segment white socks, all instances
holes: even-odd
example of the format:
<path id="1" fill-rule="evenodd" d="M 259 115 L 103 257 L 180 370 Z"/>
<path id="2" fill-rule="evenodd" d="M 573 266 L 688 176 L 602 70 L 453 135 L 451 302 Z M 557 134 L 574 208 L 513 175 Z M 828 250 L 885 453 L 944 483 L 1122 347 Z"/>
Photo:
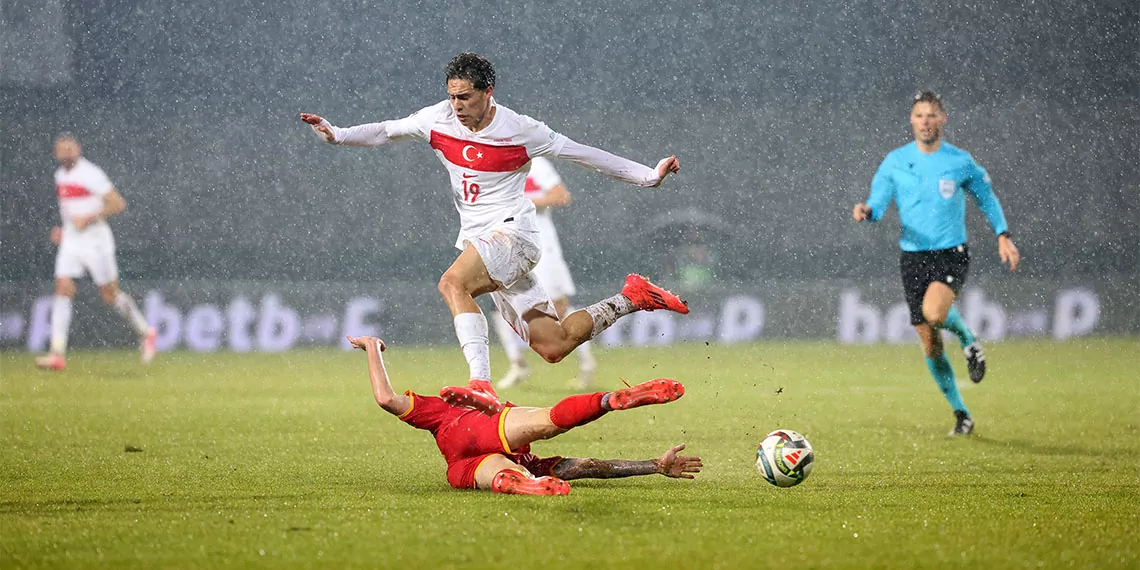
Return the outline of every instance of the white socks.
<path id="1" fill-rule="evenodd" d="M 470 379 L 476 379 L 490 381 L 490 365 L 488 331 L 488 323 L 483 313 L 461 313 L 453 318 L 456 334 L 470 369 Z"/>
<path id="2" fill-rule="evenodd" d="M 73 312 L 73 301 L 71 297 L 57 295 L 53 297 L 50 321 L 51 338 L 49 352 L 62 355 L 66 353 L 70 324 Z M 143 315 L 133 300 L 123 292 L 119 291 L 114 302 L 114 309 L 127 320 L 141 338 L 146 335 L 149 327 Z"/>
<path id="3" fill-rule="evenodd" d="M 521 338 L 504 318 L 500 315 L 496 315 L 492 320 L 495 322 L 497 335 L 510 362 L 517 363 L 524 361 L 522 353 L 524 344 Z"/>
<path id="4" fill-rule="evenodd" d="M 128 320 L 140 337 L 145 336 L 148 331 L 148 325 L 144 317 L 133 300 L 120 289 L 114 301 L 114 307 L 118 313 Z"/>
<path id="5" fill-rule="evenodd" d="M 64 355 L 66 351 L 67 347 L 69 328 L 72 315 L 72 298 L 55 294 L 53 298 L 50 322 L 51 335 L 50 342 L 50 352 L 54 354 Z"/>
<path id="6" fill-rule="evenodd" d="M 636 311 L 633 302 L 623 295 L 619 294 L 589 306 L 584 310 L 593 318 L 593 327 L 590 338 L 593 338 L 614 324 L 618 318 Z"/>

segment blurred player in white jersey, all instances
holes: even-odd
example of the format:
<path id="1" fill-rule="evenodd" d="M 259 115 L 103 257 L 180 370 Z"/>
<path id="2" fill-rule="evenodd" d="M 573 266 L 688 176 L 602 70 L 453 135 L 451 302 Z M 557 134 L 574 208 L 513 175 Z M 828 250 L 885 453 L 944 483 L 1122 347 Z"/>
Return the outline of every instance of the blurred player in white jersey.
<path id="1" fill-rule="evenodd" d="M 563 254 L 558 234 L 550 210 L 570 205 L 571 195 L 551 162 L 542 156 L 531 159 L 531 168 L 525 184 L 525 195 L 536 207 L 541 249 L 541 257 L 532 272 L 538 283 L 552 298 L 559 318 L 565 318 L 571 313 L 570 298 L 576 294 L 576 288 Z M 523 354 L 521 340 L 504 318 L 496 318 L 495 322 L 498 335 L 511 364 L 509 371 L 496 385 L 501 389 L 511 387 L 530 376 L 530 371 Z M 586 341 L 575 350 L 579 364 L 578 387 L 590 386 L 596 366 L 590 343 Z"/>
<path id="2" fill-rule="evenodd" d="M 549 297 L 530 273 L 541 253 L 534 205 L 525 197 L 524 186 L 532 157 L 554 156 L 578 163 L 617 179 L 644 187 L 655 187 L 680 168 L 675 156 L 666 157 L 652 168 L 573 141 L 536 120 L 497 104 L 493 96 L 496 73 L 488 60 L 476 54 L 463 52 L 450 61 L 445 71 L 448 99 L 405 118 L 340 129 L 317 115 L 301 113 L 301 119 L 329 144 L 372 147 L 395 141 L 418 139 L 429 143 L 448 172 L 462 226 L 455 246 L 463 252 L 441 277 L 438 287 L 453 316 L 456 333 L 470 368 L 469 388 L 447 387 L 440 394 L 450 401 L 473 398 L 494 400 L 477 404 L 485 410 L 500 406 L 490 381 L 488 324 L 473 297 L 487 293 L 525 342 L 549 362 L 556 362 L 625 315 L 638 310 L 668 309 L 685 314 L 689 308 L 679 298 L 638 275 L 629 275 L 621 293 L 560 319 Z"/>
<path id="3" fill-rule="evenodd" d="M 106 219 L 123 211 L 127 204 L 100 168 L 81 156 L 81 146 L 73 134 L 65 133 L 55 139 L 54 154 L 60 167 L 54 174 L 63 226 L 52 227 L 51 240 L 58 245 L 55 267 L 55 295 L 53 299 L 50 322 L 50 353 L 36 358 L 37 367 L 50 370 L 63 370 L 67 364 L 65 359 L 72 309 L 72 300 L 76 291 L 75 279 L 89 273 L 104 302 L 124 317 L 139 336 L 142 363 L 149 363 L 155 355 L 156 331 L 149 326 L 134 301 L 119 288 L 114 238 Z"/>

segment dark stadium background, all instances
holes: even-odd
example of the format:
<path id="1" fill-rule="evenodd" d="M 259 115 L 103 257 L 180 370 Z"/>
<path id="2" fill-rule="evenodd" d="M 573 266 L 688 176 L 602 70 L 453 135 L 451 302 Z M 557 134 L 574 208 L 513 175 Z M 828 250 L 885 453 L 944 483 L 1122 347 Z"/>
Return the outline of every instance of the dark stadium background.
<path id="1" fill-rule="evenodd" d="M 302 111 L 321 113 L 340 126 L 403 116 L 445 97 L 442 67 L 459 50 L 480 51 L 498 66 L 497 100 L 574 138 L 650 164 L 674 152 L 682 159 L 682 173 L 659 190 L 638 190 L 571 165 L 559 165 L 577 201 L 556 217 L 570 264 L 583 284 L 612 283 L 629 268 L 652 268 L 663 254 L 657 229 L 698 210 L 716 250 L 718 279 L 751 285 L 772 278 L 853 278 L 894 275 L 897 251 L 895 214 L 875 231 L 849 221 L 851 205 L 866 198 L 870 177 L 886 152 L 909 141 L 908 101 L 917 88 L 942 92 L 949 112 L 947 140 L 968 150 L 990 171 L 1023 255 L 1026 277 L 1137 275 L 1140 126 L 1140 10 L 1133 1 L 917 3 L 896 1 L 703 3 L 633 1 L 616 3 L 419 2 L 407 7 L 365 2 L 239 1 L 166 5 L 137 1 L 14 1 L 3 3 L 0 125 L 1 279 L 6 283 L 51 281 L 53 250 L 46 237 L 58 216 L 52 181 L 51 140 L 58 131 L 73 130 L 129 201 L 129 211 L 113 221 L 124 279 L 173 280 L 197 278 L 283 281 L 433 281 L 451 260 L 457 223 L 442 170 L 427 145 L 409 142 L 378 150 L 323 146 L 296 117 Z M 1001 271 L 989 229 L 971 205 L 969 219 L 977 275 Z"/>

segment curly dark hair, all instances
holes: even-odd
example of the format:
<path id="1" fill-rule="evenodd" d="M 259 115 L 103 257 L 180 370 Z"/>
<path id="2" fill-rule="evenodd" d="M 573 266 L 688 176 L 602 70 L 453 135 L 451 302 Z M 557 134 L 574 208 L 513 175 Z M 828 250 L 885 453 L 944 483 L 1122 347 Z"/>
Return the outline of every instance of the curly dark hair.
<path id="1" fill-rule="evenodd" d="M 460 79 L 469 81 L 475 89 L 484 91 L 495 85 L 496 76 L 493 66 L 489 60 L 472 52 L 464 52 L 455 56 L 448 64 L 445 71 L 447 80 Z"/>
<path id="2" fill-rule="evenodd" d="M 940 111 L 944 111 L 941 95 L 932 91 L 927 90 L 918 92 L 913 96 L 912 108 L 919 103 L 931 103 L 937 105 Z"/>

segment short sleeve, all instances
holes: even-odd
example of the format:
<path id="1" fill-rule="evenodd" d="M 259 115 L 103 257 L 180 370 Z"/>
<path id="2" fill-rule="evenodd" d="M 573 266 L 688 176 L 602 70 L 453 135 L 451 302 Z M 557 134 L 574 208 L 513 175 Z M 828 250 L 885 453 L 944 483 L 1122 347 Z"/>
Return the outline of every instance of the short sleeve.
<path id="1" fill-rule="evenodd" d="M 411 398 L 412 406 L 400 416 L 400 420 L 415 428 L 427 430 L 435 433 L 446 418 L 453 412 L 454 408 L 438 397 L 432 396 L 422 396 L 408 391 L 404 393 Z"/>
<path id="2" fill-rule="evenodd" d="M 113 185 L 103 170 L 92 163 L 84 176 L 84 185 L 91 193 L 99 195 L 104 195 L 108 193 L 113 189 Z"/>

